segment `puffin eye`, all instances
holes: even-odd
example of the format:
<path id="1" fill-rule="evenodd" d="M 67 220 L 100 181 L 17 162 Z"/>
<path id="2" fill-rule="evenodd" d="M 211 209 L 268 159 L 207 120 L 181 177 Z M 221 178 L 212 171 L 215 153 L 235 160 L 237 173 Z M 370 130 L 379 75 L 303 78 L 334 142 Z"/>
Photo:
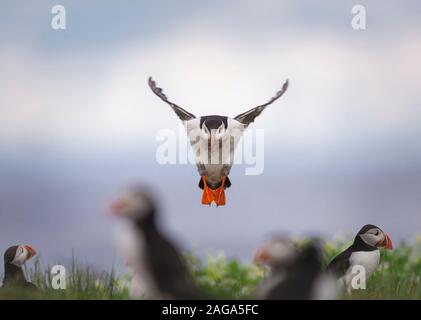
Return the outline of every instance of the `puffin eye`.
<path id="1" fill-rule="evenodd" d="M 377 237 L 379 235 L 379 231 L 377 230 L 375 234 Z"/>

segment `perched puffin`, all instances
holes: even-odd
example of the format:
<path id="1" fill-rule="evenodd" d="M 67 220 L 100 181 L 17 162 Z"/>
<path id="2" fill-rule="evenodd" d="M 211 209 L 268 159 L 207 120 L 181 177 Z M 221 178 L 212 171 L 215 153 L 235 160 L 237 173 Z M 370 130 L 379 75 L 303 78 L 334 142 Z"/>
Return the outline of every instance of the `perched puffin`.
<path id="1" fill-rule="evenodd" d="M 131 189 L 112 204 L 112 210 L 115 215 L 123 217 L 129 221 L 131 225 L 133 242 L 132 247 L 132 252 L 129 263 L 133 271 L 135 284 L 133 296 L 138 298 L 142 297 L 150 299 L 195 299 L 199 298 L 199 293 L 194 283 L 184 259 L 176 248 L 162 233 L 159 229 L 156 223 L 157 215 L 157 210 L 155 204 L 150 195 L 141 188 L 136 187 Z"/>
<path id="2" fill-rule="evenodd" d="M 383 247 L 390 250 L 394 247 L 389 236 L 377 226 L 368 223 L 367 225 L 363 226 L 356 236 L 352 245 L 333 259 L 327 267 L 327 271 L 335 275 L 338 280 L 338 283 L 341 288 L 344 285 L 349 293 L 351 292 L 351 280 L 356 275 L 352 273 L 354 266 L 360 266 L 364 267 L 367 280 L 378 267 L 380 260 L 380 254 L 379 247 Z"/>
<path id="3" fill-rule="evenodd" d="M 137 263 L 138 256 L 140 251 L 138 248 L 139 244 L 138 237 L 138 233 L 135 227 L 128 221 L 126 221 L 127 223 L 121 231 L 120 229 L 119 238 L 119 251 L 123 256 L 125 266 L 130 279 L 128 286 L 130 299 L 152 299 L 160 297 L 150 282 L 151 282 L 150 278 L 143 279 L 143 272 L 138 272 Z"/>
<path id="4" fill-rule="evenodd" d="M 25 263 L 27 261 L 37 254 L 32 246 L 26 245 L 16 245 L 10 247 L 5 251 L 4 256 L 4 271 L 3 288 L 23 288 L 36 289 L 37 287 L 32 283 L 27 281 L 23 272 L 22 267 Z"/>
<path id="5" fill-rule="evenodd" d="M 238 115 L 232 118 L 226 116 L 214 115 L 202 116 L 198 118 L 193 114 L 185 110 L 169 100 L 163 92 L 161 88 L 157 87 L 155 81 L 150 77 L 148 81 L 149 86 L 156 95 L 170 106 L 181 120 L 186 130 L 193 152 L 200 177 L 199 188 L 203 189 L 202 204 L 210 205 L 214 201 L 218 207 L 226 204 L 225 189 L 230 187 L 231 183 L 228 177 L 234 160 L 234 151 L 244 131 L 266 107 L 274 102 L 282 96 L 286 91 L 288 87 L 288 79 L 283 85 L 281 90 L 267 102 Z"/>
<path id="6" fill-rule="evenodd" d="M 255 253 L 253 258 L 253 262 L 257 265 L 264 267 L 268 271 L 265 276 L 268 276 L 275 272 L 279 274 L 285 271 L 289 265 L 293 262 L 297 255 L 298 251 L 296 247 L 292 241 L 287 237 L 280 235 L 271 238 L 262 245 Z"/>
<path id="7" fill-rule="evenodd" d="M 307 300 L 332 299 L 336 298 L 336 288 L 332 278 L 323 273 L 321 266 L 321 251 L 318 242 L 314 240 L 305 246 L 301 250 L 295 247 L 292 242 L 285 239 L 279 238 L 273 240 L 263 247 L 263 251 L 259 250 L 257 258 L 261 259 L 262 255 L 265 261 L 270 263 L 271 269 L 270 275 L 266 278 L 256 292 L 255 297 L 259 299 L 272 300 Z"/>

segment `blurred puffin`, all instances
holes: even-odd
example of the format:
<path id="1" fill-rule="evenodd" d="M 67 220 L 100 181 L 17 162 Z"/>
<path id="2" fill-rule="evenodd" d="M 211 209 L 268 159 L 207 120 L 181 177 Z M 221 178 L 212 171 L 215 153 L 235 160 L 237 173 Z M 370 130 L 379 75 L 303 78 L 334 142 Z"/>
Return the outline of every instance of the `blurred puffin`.
<path id="1" fill-rule="evenodd" d="M 260 262 L 263 257 L 264 264 L 270 265 L 270 275 L 263 282 L 256 292 L 255 297 L 259 299 L 272 300 L 306 300 L 335 299 L 337 294 L 335 284 L 332 278 L 322 272 L 321 265 L 321 252 L 319 243 L 314 240 L 299 250 L 292 242 L 286 238 L 275 238 L 260 249 L 257 253 L 256 259 Z"/>
<path id="2" fill-rule="evenodd" d="M 199 188 L 203 189 L 202 204 L 210 204 L 214 201 L 218 207 L 226 204 L 225 189 L 230 187 L 231 183 L 228 177 L 234 160 L 234 151 L 244 131 L 266 107 L 274 102 L 282 96 L 286 91 L 288 87 L 288 79 L 283 85 L 281 90 L 267 102 L 238 115 L 232 118 L 226 116 L 214 115 L 202 116 L 198 118 L 193 114 L 185 110 L 169 100 L 163 92 L 161 88 L 157 87 L 155 81 L 150 77 L 148 81 L 149 86 L 154 93 L 165 102 L 170 105 L 173 110 L 181 120 L 187 132 L 193 152 L 200 177 Z"/>
<path id="3" fill-rule="evenodd" d="M 157 212 L 155 204 L 150 195 L 140 188 L 132 188 L 112 204 L 112 210 L 115 215 L 123 217 L 130 222 L 132 230 L 132 237 L 133 241 L 129 264 L 131 266 L 134 276 L 132 285 L 133 297 L 136 298 L 142 297 L 152 299 L 198 299 L 198 291 L 195 286 L 184 259 L 176 248 L 161 232 L 156 224 Z"/>
<path id="4" fill-rule="evenodd" d="M 335 275 L 341 288 L 344 285 L 349 293 L 351 292 L 351 282 L 354 276 L 353 269 L 354 266 L 361 266 L 365 268 L 366 279 L 368 279 L 376 269 L 378 267 L 380 260 L 380 254 L 379 247 L 383 247 L 390 250 L 394 247 L 389 236 L 377 226 L 368 223 L 367 225 L 363 226 L 356 236 L 352 245 L 333 259 L 327 267 L 327 271 Z"/>
<path id="5" fill-rule="evenodd" d="M 253 262 L 257 265 L 261 266 L 267 270 L 265 276 L 270 276 L 273 272 L 280 274 L 285 272 L 288 266 L 290 266 L 296 257 L 298 253 L 298 251 L 294 243 L 287 237 L 280 235 L 271 238 L 262 245 L 255 253 L 253 258 Z"/>
<path id="6" fill-rule="evenodd" d="M 150 278 L 144 279 L 143 274 L 138 272 L 137 264 L 136 262 L 139 254 L 138 249 L 139 244 L 137 231 L 131 223 L 127 223 L 122 230 L 120 230 L 118 246 L 119 244 L 119 250 L 123 256 L 125 266 L 130 279 L 128 286 L 130 299 L 152 299 L 160 297 L 151 283 Z"/>
<path id="7" fill-rule="evenodd" d="M 17 245 L 9 247 L 5 252 L 4 255 L 4 271 L 3 288 L 21 288 L 38 289 L 35 285 L 27 281 L 23 272 L 22 267 L 29 259 L 36 255 L 36 252 L 32 246 L 26 245 Z"/>

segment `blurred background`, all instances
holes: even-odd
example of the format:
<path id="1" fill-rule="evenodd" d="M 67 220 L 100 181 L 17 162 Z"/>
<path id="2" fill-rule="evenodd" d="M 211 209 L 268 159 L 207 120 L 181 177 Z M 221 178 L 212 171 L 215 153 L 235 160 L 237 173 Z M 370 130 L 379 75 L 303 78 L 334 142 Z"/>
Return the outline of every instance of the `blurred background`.
<path id="1" fill-rule="evenodd" d="M 199 254 L 223 251 L 226 255 L 248 261 L 259 242 L 270 233 L 280 231 L 296 236 L 319 235 L 331 239 L 354 235 L 363 224 L 373 223 L 387 231 L 395 242 L 410 240 L 421 230 L 421 97 L 421 28 L 421 4 L 417 1 L 394 2 L 374 1 L 200 1 L 59 1 L 66 9 L 66 30 L 53 30 L 51 8 L 57 2 L 3 0 L 0 5 L 0 248 L 3 252 L 10 244 L 27 243 L 37 248 L 44 264 L 65 264 L 71 259 L 72 249 L 79 260 L 101 270 L 111 268 L 114 259 L 117 269 L 124 270 L 116 251 L 116 223 L 108 213 L 108 203 L 127 186 L 140 181 L 151 185 L 159 196 L 162 213 L 161 225 L 187 250 L 193 250 Z M 155 159 L 157 132 L 162 129 L 178 130 L 179 120 L 147 87 L 147 79 L 151 74 L 170 99 L 196 115 L 221 114 L 233 116 L 268 100 L 279 89 L 286 78 L 290 78 L 290 88 L 286 94 L 259 117 L 252 127 L 265 130 L 265 167 L 262 175 L 246 176 L 242 165 L 234 167 L 230 176 L 233 186 L 227 191 L 228 205 L 220 208 L 202 206 L 196 167 L 190 164 L 160 166 Z M 351 28 L 351 9 L 354 4 L 363 4 L 367 11 L 367 29 L 358 31 Z"/>

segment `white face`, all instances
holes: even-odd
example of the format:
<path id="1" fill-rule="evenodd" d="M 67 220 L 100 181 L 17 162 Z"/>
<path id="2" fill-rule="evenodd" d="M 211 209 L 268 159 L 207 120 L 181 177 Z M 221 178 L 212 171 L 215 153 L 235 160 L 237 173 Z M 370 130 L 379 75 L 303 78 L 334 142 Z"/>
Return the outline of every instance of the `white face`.
<path id="1" fill-rule="evenodd" d="M 146 193 L 139 191 L 129 191 L 112 204 L 112 210 L 114 214 L 125 217 L 132 220 L 135 220 L 144 218 L 150 214 L 152 209 L 152 201 Z"/>
<path id="2" fill-rule="evenodd" d="M 201 134 L 201 138 L 204 140 L 210 140 L 211 142 L 216 141 L 223 139 L 227 136 L 227 131 L 225 128 L 224 124 L 222 124 L 216 129 L 209 129 L 206 125 L 206 123 L 203 123 L 202 128 Z"/>
<path id="3" fill-rule="evenodd" d="M 18 267 L 22 267 L 24 263 L 35 255 L 35 251 L 31 248 L 33 247 L 27 246 L 19 245 L 16 251 L 15 257 L 14 258 L 10 263 Z"/>
<path id="4" fill-rule="evenodd" d="M 219 140 L 224 139 L 225 135 L 226 137 L 227 130 L 226 130 L 224 125 L 222 124 L 216 131 L 215 129 L 214 135 L 216 140 Z"/>
<path id="5" fill-rule="evenodd" d="M 371 228 L 363 234 L 359 234 L 359 235 L 365 243 L 370 244 L 368 245 L 379 247 L 377 246 L 382 246 L 385 241 L 386 237 L 385 233 L 380 229 L 378 228 Z"/>
<path id="6" fill-rule="evenodd" d="M 256 254 L 254 259 L 256 263 L 273 267 L 273 266 L 277 266 L 286 265 L 292 261 L 295 257 L 297 252 L 296 248 L 292 242 L 288 239 L 278 238 L 280 239 L 273 239 L 261 247 Z"/>

